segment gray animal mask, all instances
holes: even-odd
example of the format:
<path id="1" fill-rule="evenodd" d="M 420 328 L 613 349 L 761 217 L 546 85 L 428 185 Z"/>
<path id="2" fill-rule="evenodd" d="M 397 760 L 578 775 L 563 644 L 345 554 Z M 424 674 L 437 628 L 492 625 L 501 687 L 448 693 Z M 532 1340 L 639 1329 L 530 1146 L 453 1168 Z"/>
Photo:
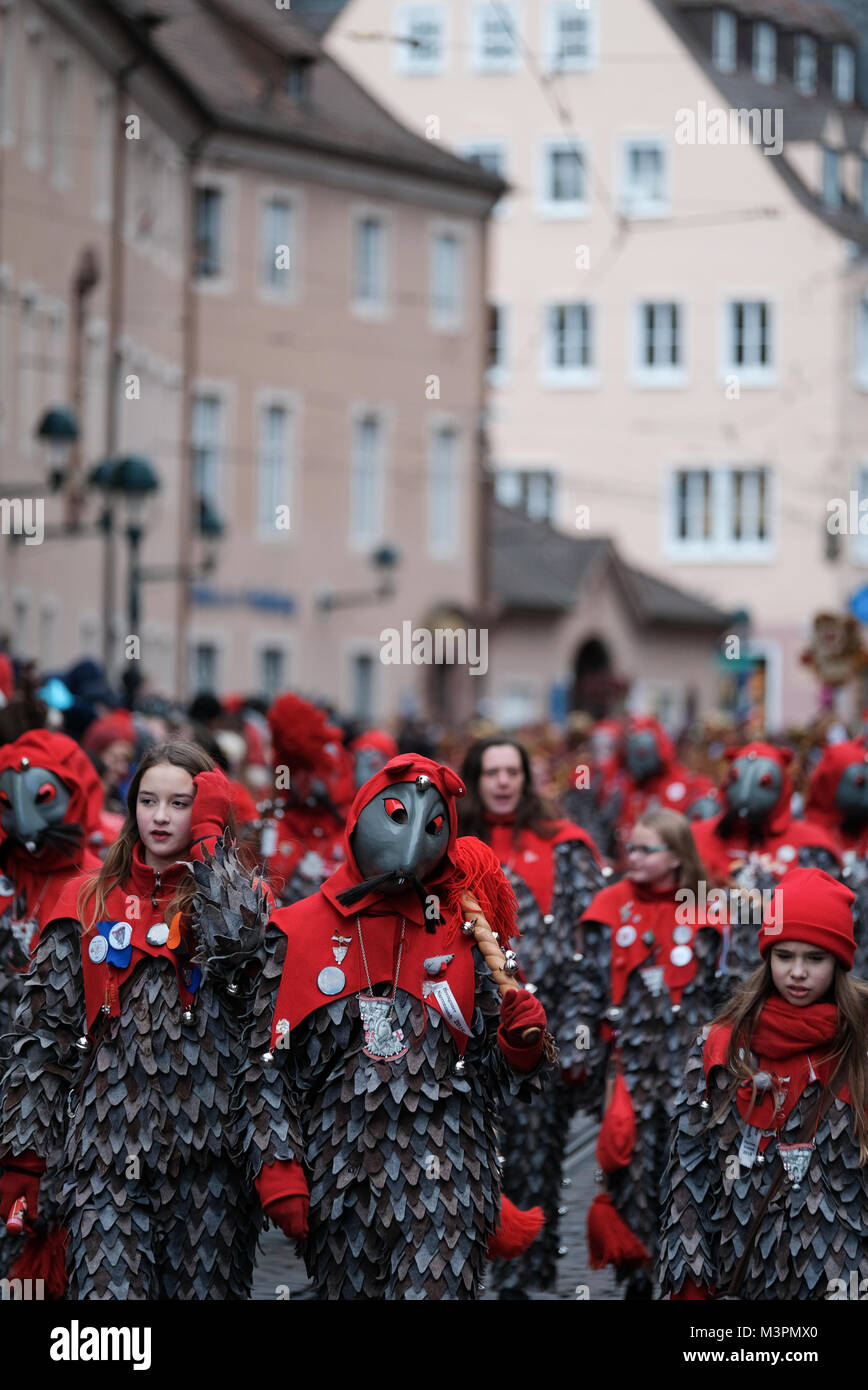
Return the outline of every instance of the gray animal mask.
<path id="1" fill-rule="evenodd" d="M 410 876 L 423 881 L 438 864 L 447 848 L 450 832 L 447 811 L 442 795 L 426 776 L 412 781 L 395 783 L 378 792 L 360 813 L 350 839 L 351 848 L 359 871 L 365 880 L 387 873 L 397 873 L 394 884 L 384 885 L 383 892 L 401 892 Z"/>
<path id="2" fill-rule="evenodd" d="M 628 734 L 625 741 L 624 760 L 629 773 L 635 780 L 640 782 L 662 770 L 662 763 L 654 734 L 648 729 Z"/>
<path id="3" fill-rule="evenodd" d="M 756 822 L 764 820 L 774 809 L 780 798 L 783 786 L 783 776 L 779 764 L 770 758 L 751 753 L 733 760 L 729 778 L 725 787 L 726 802 L 730 811 L 740 819 Z"/>
<path id="4" fill-rule="evenodd" d="M 43 768 L 30 766 L 20 771 L 5 769 L 0 776 L 0 825 L 8 839 L 20 842 L 31 853 L 37 852 L 49 831 L 63 821 L 71 800 L 71 794 L 55 773 Z"/>
<path id="5" fill-rule="evenodd" d="M 853 763 L 846 767 L 838 785 L 835 802 L 847 821 L 859 822 L 868 821 L 868 764 L 864 761 Z"/>

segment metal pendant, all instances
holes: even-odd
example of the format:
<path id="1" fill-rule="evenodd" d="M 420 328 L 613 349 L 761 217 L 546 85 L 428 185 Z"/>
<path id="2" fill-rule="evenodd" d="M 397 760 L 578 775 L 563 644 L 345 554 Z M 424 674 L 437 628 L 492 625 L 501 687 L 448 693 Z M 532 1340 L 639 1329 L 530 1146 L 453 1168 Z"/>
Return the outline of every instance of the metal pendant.
<path id="1" fill-rule="evenodd" d="M 169 926 L 165 923 L 158 923 L 151 926 L 146 933 L 146 939 L 147 943 L 153 946 L 158 947 L 164 946 L 168 940 L 170 932 Z"/>
<path id="2" fill-rule="evenodd" d="M 396 1061 L 409 1050 L 409 1044 L 405 1043 L 403 1031 L 394 1027 L 392 1020 L 392 1003 L 389 999 L 368 995 L 359 995 L 360 1012 L 364 1030 L 365 1039 L 364 1054 L 375 1060 Z"/>
<path id="3" fill-rule="evenodd" d="M 662 992 L 664 985 L 664 972 L 662 967 L 656 966 L 642 968 L 640 972 L 642 980 L 646 988 L 653 997 L 658 997 Z"/>
<path id="4" fill-rule="evenodd" d="M 787 1176 L 793 1186 L 793 1190 L 799 1190 L 800 1183 L 804 1178 L 808 1170 L 814 1146 L 814 1142 L 804 1143 L 783 1144 L 779 1142 L 777 1148 Z"/>
<path id="5" fill-rule="evenodd" d="M 317 977 L 317 986 L 321 993 L 330 996 L 339 994 L 344 988 L 346 984 L 346 977 L 343 971 L 336 966 L 327 966 L 320 971 Z"/>
<path id="6" fill-rule="evenodd" d="M 344 938 L 336 933 L 332 938 L 332 948 L 335 961 L 337 965 L 341 964 L 347 953 L 348 947 L 351 942 L 352 938 Z"/>

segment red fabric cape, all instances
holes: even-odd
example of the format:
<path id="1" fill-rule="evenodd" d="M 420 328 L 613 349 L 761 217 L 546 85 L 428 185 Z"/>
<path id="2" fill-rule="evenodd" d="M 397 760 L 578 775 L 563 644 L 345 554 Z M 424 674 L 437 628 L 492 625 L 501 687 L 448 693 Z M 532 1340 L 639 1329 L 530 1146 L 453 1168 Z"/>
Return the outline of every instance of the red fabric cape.
<path id="1" fill-rule="evenodd" d="M 487 840 L 503 866 L 511 870 L 524 881 L 532 893 L 541 912 L 546 914 L 550 911 L 554 888 L 554 846 L 573 840 L 578 840 L 587 845 L 597 863 L 601 862 L 597 848 L 589 834 L 582 828 L 565 819 L 552 822 L 557 827 L 554 836 L 547 838 L 526 827 L 521 832 L 516 843 L 513 839 L 514 816 L 502 817 L 486 815 L 485 819 L 488 829 Z"/>
<path id="2" fill-rule="evenodd" d="M 834 837 L 821 825 L 791 818 L 784 820 L 777 818 L 778 830 L 765 836 L 763 840 L 752 848 L 748 846 L 746 837 L 737 832 L 726 839 L 717 832 L 723 815 L 697 822 L 691 826 L 698 853 L 716 887 L 727 884 L 735 871 L 747 862 L 752 853 L 760 856 L 761 864 L 778 879 L 791 869 L 799 866 L 798 850 L 803 847 L 827 849 L 840 863 L 840 852 Z"/>

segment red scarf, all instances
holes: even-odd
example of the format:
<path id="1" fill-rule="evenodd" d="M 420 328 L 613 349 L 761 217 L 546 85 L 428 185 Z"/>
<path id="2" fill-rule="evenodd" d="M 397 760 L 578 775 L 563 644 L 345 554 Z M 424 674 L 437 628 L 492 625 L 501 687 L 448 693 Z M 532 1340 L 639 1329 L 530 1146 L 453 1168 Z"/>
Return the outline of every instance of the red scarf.
<path id="1" fill-rule="evenodd" d="M 829 1059 L 838 1024 L 837 1007 L 831 1003 L 814 1003 L 800 1008 L 775 994 L 768 997 L 756 1022 L 750 1042 L 750 1049 L 758 1059 L 756 1073 L 769 1073 L 774 1088 L 758 1091 L 753 1105 L 751 1083 L 743 1083 L 738 1087 L 737 1102 L 740 1116 L 754 1128 L 780 1130 L 808 1084 L 815 1076 L 824 1086 L 830 1080 L 835 1066 Z M 716 1023 L 709 1034 L 704 1051 L 706 1076 L 715 1065 L 725 1066 L 731 1026 Z M 838 1088 L 841 1098 L 850 1103 L 849 1087 L 845 1083 Z M 775 1091 L 780 1103 L 775 1107 Z"/>

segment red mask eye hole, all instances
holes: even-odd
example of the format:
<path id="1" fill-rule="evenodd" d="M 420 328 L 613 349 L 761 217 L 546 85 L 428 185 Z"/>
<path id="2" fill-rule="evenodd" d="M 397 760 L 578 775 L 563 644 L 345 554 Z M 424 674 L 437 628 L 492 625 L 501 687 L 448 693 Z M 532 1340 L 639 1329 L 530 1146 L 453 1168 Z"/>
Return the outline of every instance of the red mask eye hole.
<path id="1" fill-rule="evenodd" d="M 733 767 L 731 771 L 729 781 L 733 782 L 737 781 L 739 776 L 739 772 L 737 768 Z"/>
<path id="2" fill-rule="evenodd" d="M 37 804 L 47 804 L 56 799 L 57 793 L 57 789 L 53 784 L 46 782 L 40 786 L 35 799 Z"/>
<path id="3" fill-rule="evenodd" d="M 398 798 L 385 798 L 384 804 L 387 815 L 395 822 L 399 824 L 405 824 L 408 819 L 407 811 Z"/>
<path id="4" fill-rule="evenodd" d="M 429 821 L 426 827 L 427 832 L 434 835 L 439 834 L 444 822 L 444 817 L 442 814 L 438 814 Z"/>
<path id="5" fill-rule="evenodd" d="M 855 777 L 854 781 L 856 786 L 862 788 L 865 784 L 865 775 L 860 773 Z"/>
<path id="6" fill-rule="evenodd" d="M 5 792 L 0 791 L 0 807 L 7 810 L 10 806 L 10 802 L 8 797 Z"/>
<path id="7" fill-rule="evenodd" d="M 766 787 L 772 785 L 772 779 L 771 774 L 767 773 L 763 773 L 760 778 L 760 785 Z"/>

